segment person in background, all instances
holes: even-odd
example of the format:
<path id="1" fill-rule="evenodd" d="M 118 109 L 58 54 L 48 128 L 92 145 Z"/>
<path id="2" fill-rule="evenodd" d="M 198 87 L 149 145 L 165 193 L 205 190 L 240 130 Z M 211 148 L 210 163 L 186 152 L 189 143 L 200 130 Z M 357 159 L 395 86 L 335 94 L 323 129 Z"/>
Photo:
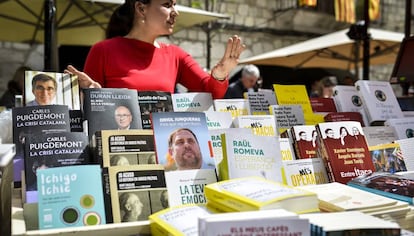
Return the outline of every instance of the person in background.
<path id="1" fill-rule="evenodd" d="M 324 98 L 332 98 L 333 96 L 333 88 L 334 88 L 336 84 L 328 77 L 324 77 L 320 82 L 319 91 L 319 97 Z"/>
<path id="2" fill-rule="evenodd" d="M 250 64 L 244 66 L 241 73 L 241 77 L 236 81 L 230 84 L 224 96 L 224 98 L 230 99 L 231 98 L 244 98 L 243 94 L 249 90 L 255 88 L 260 77 L 260 72 L 257 66 Z"/>
<path id="3" fill-rule="evenodd" d="M 16 102 L 15 97 L 17 95 L 23 95 L 24 89 L 23 90 L 24 87 L 25 71 L 31 70 L 31 68 L 26 66 L 20 66 L 15 72 L 12 79 L 8 81 L 7 88 L 7 89 L 3 94 L 0 99 L 0 106 L 3 106 L 7 108 L 12 108 L 16 106 Z"/>
<path id="4" fill-rule="evenodd" d="M 118 7 L 111 17 L 107 30 L 107 39 L 96 44 L 91 48 L 85 62 L 84 72 L 79 71 L 74 67 L 69 65 L 64 72 L 78 75 L 80 88 L 96 87 L 121 88 L 135 89 L 140 91 L 151 90 L 164 91 L 174 93 L 176 84 L 179 83 L 186 87 L 190 92 L 210 92 L 213 98 L 222 98 L 227 90 L 229 72 L 237 66 L 239 57 L 245 48 L 239 36 L 235 35 L 229 38 L 223 56 L 211 70 L 211 74 L 207 73 L 187 52 L 175 45 L 158 42 L 156 38 L 172 34 L 179 13 L 175 8 L 176 0 L 126 0 L 124 4 Z"/>
<path id="5" fill-rule="evenodd" d="M 32 79 L 32 92 L 35 97 L 35 99 L 27 103 L 26 106 L 48 105 L 53 104 L 56 94 L 57 84 L 56 79 L 46 74 L 41 73 L 43 74 L 36 74 Z"/>
<path id="6" fill-rule="evenodd" d="M 345 76 L 342 82 L 343 86 L 344 85 L 354 86 L 354 82 L 353 78 L 349 76 Z"/>

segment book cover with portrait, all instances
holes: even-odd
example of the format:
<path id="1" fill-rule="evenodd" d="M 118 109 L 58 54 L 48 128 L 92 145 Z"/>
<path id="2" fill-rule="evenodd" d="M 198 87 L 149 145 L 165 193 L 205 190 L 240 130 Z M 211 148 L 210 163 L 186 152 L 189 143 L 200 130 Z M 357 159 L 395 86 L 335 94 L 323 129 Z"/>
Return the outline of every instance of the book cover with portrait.
<path id="1" fill-rule="evenodd" d="M 168 207 L 168 195 L 165 178 L 165 174 L 163 166 L 154 164 L 152 165 L 111 166 L 103 169 L 104 198 L 108 223 L 132 222 L 141 221 L 147 221 L 150 215 Z"/>
<path id="2" fill-rule="evenodd" d="M 38 201 L 37 183 L 36 180 L 38 170 L 42 169 L 67 166 L 90 164 L 89 147 L 88 137 L 84 133 L 78 132 L 60 132 L 56 133 L 52 133 L 40 135 L 36 134 L 31 134 L 26 136 L 26 141 L 24 146 L 25 154 L 24 162 L 26 194 L 26 203 L 34 203 Z"/>
<path id="3" fill-rule="evenodd" d="M 314 125 L 295 125 L 297 126 L 293 126 L 290 130 L 292 139 L 292 143 L 294 148 L 296 158 L 299 159 L 313 158 L 316 157 L 316 150 L 318 145 L 317 140 L 317 132 Z"/>
<path id="4" fill-rule="evenodd" d="M 138 103 L 140 108 L 142 123 L 142 129 L 151 129 L 151 123 L 150 114 L 154 112 L 172 112 L 173 108 L 172 97 L 170 92 L 160 91 L 138 91 Z"/>
<path id="5" fill-rule="evenodd" d="M 67 105 L 69 109 L 80 110 L 80 91 L 77 76 L 65 73 L 38 71 L 25 71 L 24 105 L 26 106 L 59 104 L 62 105 Z"/>
<path id="6" fill-rule="evenodd" d="M 70 122 L 68 105 L 46 105 L 43 106 L 16 107 L 12 109 L 13 137 L 13 141 L 16 145 L 16 156 L 14 159 L 14 179 L 16 184 L 20 186 L 21 180 L 21 172 L 24 168 L 24 144 L 26 135 L 33 134 L 42 135 L 53 132 L 70 132 Z"/>
<path id="7" fill-rule="evenodd" d="M 84 90 L 84 101 L 83 106 L 84 118 L 87 123 L 83 125 L 87 127 L 87 132 L 90 138 L 94 135 L 96 131 L 103 130 L 117 130 L 140 129 L 142 128 L 141 115 L 138 103 L 138 96 L 136 91 L 127 89 L 117 88 L 90 88 Z"/>
<path id="8" fill-rule="evenodd" d="M 163 112 L 161 113 L 152 113 L 151 117 L 154 132 L 155 146 L 158 163 L 165 166 L 166 171 L 188 169 L 214 169 L 215 167 L 214 155 L 211 146 L 211 142 L 206 119 L 206 116 L 204 112 Z"/>
<path id="9" fill-rule="evenodd" d="M 354 178 L 365 174 L 374 172 L 375 168 L 373 164 L 369 150 L 360 122 L 352 121 L 343 121 L 339 122 L 323 122 L 316 125 L 316 129 L 318 133 L 318 141 L 317 156 L 323 158 L 327 171 L 328 177 L 330 182 L 337 182 L 345 184 L 350 180 Z"/>
<path id="10" fill-rule="evenodd" d="M 82 165 L 80 166 L 70 166 L 42 169 L 38 171 L 37 179 L 38 197 L 38 207 L 39 229 L 46 229 L 72 227 L 99 225 L 106 223 L 102 187 L 101 170 L 99 165 Z"/>
<path id="11" fill-rule="evenodd" d="M 97 139 L 98 137 L 102 140 L 100 147 L 101 151 L 97 151 L 103 154 L 96 160 L 104 167 L 114 166 L 131 165 L 156 164 L 156 160 L 154 138 L 152 130 L 135 129 L 133 130 L 103 130 L 97 132 Z"/>

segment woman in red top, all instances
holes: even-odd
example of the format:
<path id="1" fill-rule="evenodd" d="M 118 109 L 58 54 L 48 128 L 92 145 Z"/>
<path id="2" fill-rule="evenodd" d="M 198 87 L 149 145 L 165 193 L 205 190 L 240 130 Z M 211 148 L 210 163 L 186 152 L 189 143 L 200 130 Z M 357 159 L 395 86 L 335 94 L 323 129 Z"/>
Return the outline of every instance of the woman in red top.
<path id="1" fill-rule="evenodd" d="M 241 39 L 236 35 L 228 39 L 224 56 L 212 70 L 211 75 L 204 71 L 190 55 L 177 46 L 156 42 L 157 37 L 172 34 L 174 25 L 179 14 L 175 8 L 176 0 L 126 0 L 124 4 L 115 11 L 107 31 L 107 39 L 96 44 L 91 48 L 85 63 L 84 72 L 79 71 L 72 66 L 68 66 L 65 72 L 78 75 L 81 88 L 96 87 L 125 88 L 140 90 L 153 90 L 173 92 L 177 83 L 184 85 L 190 92 L 211 92 L 214 99 L 223 97 L 228 87 L 228 73 L 237 66 L 239 57 L 245 46 L 241 43 Z"/>

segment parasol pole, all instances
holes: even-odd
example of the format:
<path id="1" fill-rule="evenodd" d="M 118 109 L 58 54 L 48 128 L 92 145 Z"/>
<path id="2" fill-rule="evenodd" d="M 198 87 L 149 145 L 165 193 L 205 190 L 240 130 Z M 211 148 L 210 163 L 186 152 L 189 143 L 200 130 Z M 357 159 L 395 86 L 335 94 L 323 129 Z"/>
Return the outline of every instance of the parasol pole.
<path id="1" fill-rule="evenodd" d="M 364 34 L 363 41 L 363 80 L 369 80 L 370 59 L 370 36 L 368 32 L 369 24 L 370 24 L 369 11 L 369 0 L 365 0 L 364 3 L 364 17 L 363 36 Z"/>
<path id="2" fill-rule="evenodd" d="M 54 0 L 45 0 L 44 5 L 44 63 L 44 70 L 47 71 L 58 72 L 58 58 L 57 43 L 56 20 L 56 5 Z"/>
<path id="3" fill-rule="evenodd" d="M 411 17 L 412 11 L 411 13 L 412 4 L 412 0 L 406 0 L 405 13 L 405 38 L 410 37 L 411 33 L 410 31 L 411 27 Z"/>

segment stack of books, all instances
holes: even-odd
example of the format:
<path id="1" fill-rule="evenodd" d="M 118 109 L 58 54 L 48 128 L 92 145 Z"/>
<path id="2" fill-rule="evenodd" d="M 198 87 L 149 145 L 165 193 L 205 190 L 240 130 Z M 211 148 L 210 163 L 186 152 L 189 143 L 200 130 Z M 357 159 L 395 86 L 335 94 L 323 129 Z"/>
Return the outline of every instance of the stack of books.
<path id="1" fill-rule="evenodd" d="M 232 212 L 277 209 L 284 209 L 298 214 L 312 212 L 319 212 L 317 195 L 315 193 L 297 188 L 291 187 L 275 181 L 267 180 L 261 177 L 247 177 L 243 178 L 236 178 L 206 185 L 204 190 L 208 205 L 224 212 Z"/>

